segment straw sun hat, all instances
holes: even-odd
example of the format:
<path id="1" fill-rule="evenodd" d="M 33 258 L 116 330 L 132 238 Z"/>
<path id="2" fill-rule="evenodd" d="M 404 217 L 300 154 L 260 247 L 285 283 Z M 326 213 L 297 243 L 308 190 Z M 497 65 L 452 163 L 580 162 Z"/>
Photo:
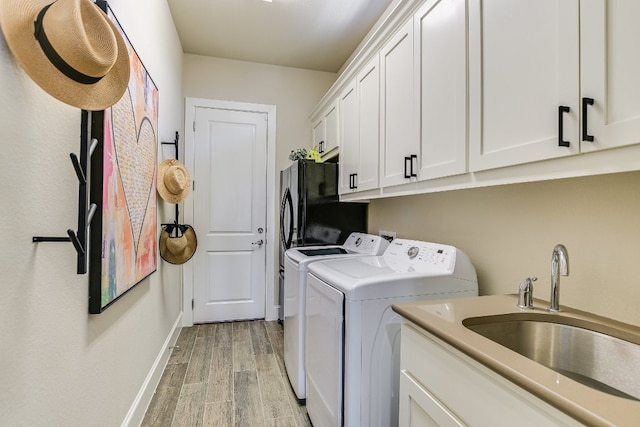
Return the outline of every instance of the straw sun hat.
<path id="1" fill-rule="evenodd" d="M 159 244 L 160 254 L 163 259 L 168 262 L 174 264 L 182 264 L 186 262 L 192 257 L 196 250 L 197 246 L 197 239 L 194 231 L 192 227 L 188 225 L 179 225 L 178 227 L 182 230 L 182 235 L 178 237 L 172 237 L 173 225 L 170 232 L 167 227 L 163 227 L 161 232 Z"/>
<path id="2" fill-rule="evenodd" d="M 62 102 L 86 110 L 102 110 L 116 103 L 122 96 L 128 84 L 130 73 L 129 54 L 124 40 L 116 26 L 99 7 L 89 0 L 29 0 L 0 0 L 0 25 L 7 44 L 17 61 L 29 76 L 45 91 Z"/>
<path id="3" fill-rule="evenodd" d="M 185 199 L 189 193 L 191 184 L 191 180 L 188 172 L 185 166 L 177 160 L 173 159 L 166 159 L 159 166 L 157 185 L 158 192 L 162 199 L 171 203 L 178 203 Z"/>

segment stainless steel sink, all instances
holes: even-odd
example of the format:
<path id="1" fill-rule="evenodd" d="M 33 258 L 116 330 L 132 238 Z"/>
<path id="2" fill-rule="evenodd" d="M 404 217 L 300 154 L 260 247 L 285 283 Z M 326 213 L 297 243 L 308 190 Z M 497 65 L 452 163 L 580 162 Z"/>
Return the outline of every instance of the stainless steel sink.
<path id="1" fill-rule="evenodd" d="M 627 399 L 640 400 L 640 375 L 637 370 L 640 365 L 640 338 L 635 334 L 586 320 L 545 313 L 536 313 L 530 312 L 468 318 L 463 321 L 464 326 L 473 331 L 559 373 L 594 389 Z"/>

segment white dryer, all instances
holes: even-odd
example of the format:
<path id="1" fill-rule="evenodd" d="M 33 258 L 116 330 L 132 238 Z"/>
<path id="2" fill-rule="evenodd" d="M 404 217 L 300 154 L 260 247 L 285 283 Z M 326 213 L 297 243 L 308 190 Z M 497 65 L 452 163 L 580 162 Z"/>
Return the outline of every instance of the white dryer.
<path id="1" fill-rule="evenodd" d="M 284 271 L 284 359 L 286 370 L 293 389 L 299 401 L 303 401 L 306 397 L 305 371 L 304 358 L 305 339 L 304 335 L 305 327 L 305 311 L 306 279 L 309 265 L 315 261 L 339 258 L 350 258 L 364 256 L 381 255 L 389 244 L 387 240 L 379 236 L 364 233 L 352 232 L 342 245 L 299 247 L 291 248 L 285 252 Z"/>
<path id="2" fill-rule="evenodd" d="M 466 255 L 453 246 L 396 238 L 381 256 L 321 261 L 310 265 L 307 281 L 306 312 L 306 345 L 305 352 L 307 391 L 307 411 L 314 427 L 386 427 L 398 425 L 398 408 L 400 337 L 401 317 L 390 308 L 395 303 L 416 300 L 477 296 L 478 290 L 475 269 Z"/>

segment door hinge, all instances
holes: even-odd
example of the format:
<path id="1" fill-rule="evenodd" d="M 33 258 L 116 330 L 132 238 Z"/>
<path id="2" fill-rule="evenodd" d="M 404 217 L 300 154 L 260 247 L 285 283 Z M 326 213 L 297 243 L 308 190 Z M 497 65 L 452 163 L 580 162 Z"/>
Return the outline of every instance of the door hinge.
<path id="1" fill-rule="evenodd" d="M 196 123 L 197 122 L 193 121 L 193 130 L 195 133 L 196 129 Z"/>

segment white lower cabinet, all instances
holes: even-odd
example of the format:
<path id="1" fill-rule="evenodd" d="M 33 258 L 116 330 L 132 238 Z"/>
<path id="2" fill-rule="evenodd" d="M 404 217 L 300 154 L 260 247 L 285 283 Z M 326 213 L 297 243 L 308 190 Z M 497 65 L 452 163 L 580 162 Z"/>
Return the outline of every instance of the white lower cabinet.
<path id="1" fill-rule="evenodd" d="M 555 426 L 581 426 L 582 424 L 519 387 L 410 322 L 406 322 L 402 324 L 399 402 L 399 425 L 415 427 L 422 426 L 526 427 Z"/>

